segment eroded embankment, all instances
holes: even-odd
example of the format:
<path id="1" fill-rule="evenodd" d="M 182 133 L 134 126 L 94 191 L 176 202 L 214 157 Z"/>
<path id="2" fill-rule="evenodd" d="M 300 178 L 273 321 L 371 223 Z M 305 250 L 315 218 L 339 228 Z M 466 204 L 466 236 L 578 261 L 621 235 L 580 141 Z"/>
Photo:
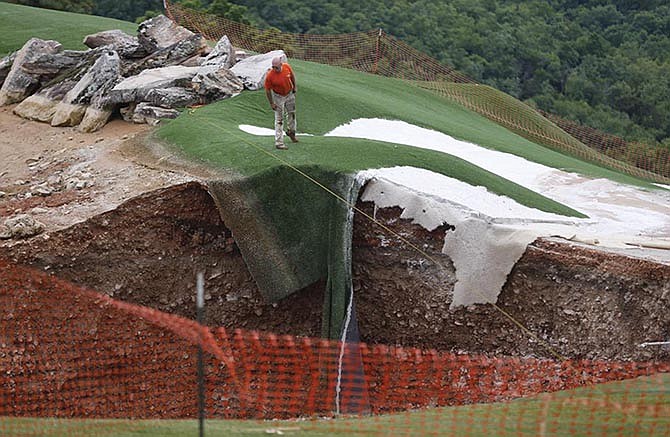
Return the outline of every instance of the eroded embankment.
<path id="1" fill-rule="evenodd" d="M 304 336 L 320 335 L 324 283 L 317 283 L 277 303 L 265 303 L 247 269 L 230 230 L 225 226 L 208 192 L 198 183 L 188 183 L 141 195 L 108 212 L 64 230 L 5 249 L 6 254 L 14 261 L 46 270 L 59 277 L 86 286 L 122 300 L 189 317 L 194 317 L 195 271 L 206 272 L 206 321 L 207 325 L 260 330 Z M 513 270 L 499 298 L 498 306 L 551 346 L 554 351 L 568 358 L 645 359 L 669 359 L 670 350 L 638 348 L 640 342 L 670 339 L 670 266 L 595 251 L 540 239 L 530 246 Z M 377 209 L 376 218 L 426 252 L 421 254 L 356 213 L 353 247 L 353 278 L 361 339 L 366 342 L 513 355 L 552 356 L 548 351 L 490 304 L 450 310 L 455 275 L 450 259 L 441 253 L 447 225 L 430 232 L 401 218 L 398 208 Z M 359 201 L 358 207 L 373 215 L 374 204 Z M 426 258 L 428 253 L 440 266 Z"/>

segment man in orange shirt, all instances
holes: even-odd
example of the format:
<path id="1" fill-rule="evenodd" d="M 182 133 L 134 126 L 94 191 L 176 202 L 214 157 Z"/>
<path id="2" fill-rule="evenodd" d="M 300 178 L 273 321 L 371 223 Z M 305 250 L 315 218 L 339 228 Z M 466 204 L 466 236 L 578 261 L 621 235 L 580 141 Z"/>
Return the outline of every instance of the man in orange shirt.
<path id="1" fill-rule="evenodd" d="M 290 138 L 292 142 L 297 143 L 296 132 L 295 100 L 296 86 L 296 81 L 292 69 L 288 63 L 282 63 L 281 57 L 275 57 L 272 61 L 272 68 L 267 72 L 264 85 L 267 98 L 275 114 L 275 146 L 279 149 L 287 149 L 288 147 L 284 144 L 283 129 L 284 115 L 287 114 L 288 127 L 287 134 Z"/>

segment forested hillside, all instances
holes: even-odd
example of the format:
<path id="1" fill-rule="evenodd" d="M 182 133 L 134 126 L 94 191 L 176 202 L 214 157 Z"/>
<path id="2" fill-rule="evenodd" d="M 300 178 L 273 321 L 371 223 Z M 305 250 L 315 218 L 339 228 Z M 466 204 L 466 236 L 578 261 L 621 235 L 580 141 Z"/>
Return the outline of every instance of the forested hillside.
<path id="1" fill-rule="evenodd" d="M 480 82 L 491 85 L 539 108 L 628 139 L 670 146 L 670 3 L 666 0 L 459 0 L 440 1 L 422 0 L 234 0 L 237 5 L 225 0 L 182 0 L 190 6 L 204 9 L 263 27 L 271 26 L 287 32 L 302 33 L 342 33 L 380 28 L 443 62 L 447 63 Z M 64 3 L 70 8 L 87 6 L 92 13 L 133 21 L 147 10 L 160 10 L 163 4 L 161 0 L 19 0 L 23 4 Z"/>

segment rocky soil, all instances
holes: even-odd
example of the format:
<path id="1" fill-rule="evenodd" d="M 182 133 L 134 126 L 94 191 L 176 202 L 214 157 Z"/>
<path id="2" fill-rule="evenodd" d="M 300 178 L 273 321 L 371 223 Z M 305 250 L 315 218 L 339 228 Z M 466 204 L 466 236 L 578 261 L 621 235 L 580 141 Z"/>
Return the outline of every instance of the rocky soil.
<path id="1" fill-rule="evenodd" d="M 147 149 L 140 140 L 150 128 L 114 120 L 96 134 L 84 134 L 69 128 L 54 128 L 15 117 L 8 106 L 0 109 L 0 152 L 4 158 L 0 170 L 0 220 L 25 213 L 43 225 L 43 231 L 35 237 L 0 240 L 0 255 L 117 298 L 193 318 L 195 272 L 206 272 L 206 323 L 210 325 L 261 330 L 304 336 L 319 336 L 324 283 L 317 283 L 276 304 L 264 302 L 247 270 L 231 232 L 221 220 L 203 181 L 207 174 L 170 163 L 160 151 Z M 527 356 L 648 360 L 670 358 L 668 348 L 640 348 L 640 342 L 670 340 L 670 265 L 598 251 L 560 241 L 538 240 L 530 246 L 510 275 L 497 306 L 485 305 L 449 310 L 455 275 L 449 259 L 440 253 L 447 227 L 429 232 L 402 219 L 397 208 L 376 210 L 376 218 L 423 249 L 439 266 L 357 214 L 355 221 L 353 259 L 355 297 L 362 341 L 451 350 Z M 360 201 L 358 206 L 371 213 L 374 205 Z M 534 334 L 529 335 L 516 322 Z"/>

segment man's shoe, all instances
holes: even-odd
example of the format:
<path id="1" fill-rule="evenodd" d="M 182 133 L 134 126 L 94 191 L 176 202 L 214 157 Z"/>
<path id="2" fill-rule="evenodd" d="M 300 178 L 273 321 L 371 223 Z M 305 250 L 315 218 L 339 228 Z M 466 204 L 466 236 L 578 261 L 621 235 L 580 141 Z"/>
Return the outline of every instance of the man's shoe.
<path id="1" fill-rule="evenodd" d="M 289 131 L 288 133 L 287 131 L 287 136 L 290 138 L 293 143 L 297 143 L 298 141 L 295 131 Z"/>
<path id="2" fill-rule="evenodd" d="M 278 149 L 285 150 L 289 148 L 286 145 L 282 144 L 277 144 L 276 147 Z"/>

